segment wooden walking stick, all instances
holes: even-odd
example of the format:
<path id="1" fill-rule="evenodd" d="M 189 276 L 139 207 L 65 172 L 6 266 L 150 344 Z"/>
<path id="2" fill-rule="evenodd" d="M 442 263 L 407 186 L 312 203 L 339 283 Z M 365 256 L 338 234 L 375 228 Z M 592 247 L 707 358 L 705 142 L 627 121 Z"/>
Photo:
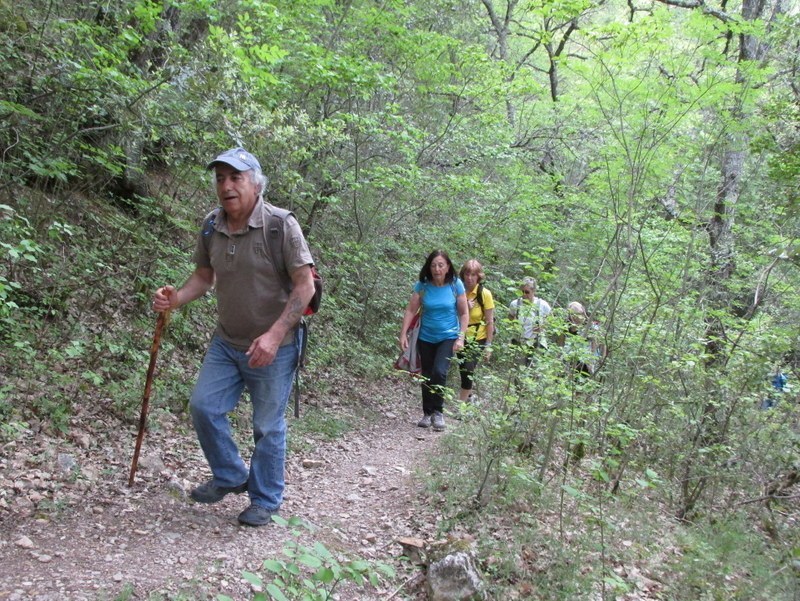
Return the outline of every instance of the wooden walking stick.
<path id="1" fill-rule="evenodd" d="M 170 310 L 168 309 L 158 314 L 154 336 L 150 351 L 150 359 L 148 368 L 142 402 L 138 433 L 130 473 L 128 484 L 130 488 L 133 484 L 138 464 L 138 460 L 145 431 L 151 387 L 162 333 L 168 322 Z"/>

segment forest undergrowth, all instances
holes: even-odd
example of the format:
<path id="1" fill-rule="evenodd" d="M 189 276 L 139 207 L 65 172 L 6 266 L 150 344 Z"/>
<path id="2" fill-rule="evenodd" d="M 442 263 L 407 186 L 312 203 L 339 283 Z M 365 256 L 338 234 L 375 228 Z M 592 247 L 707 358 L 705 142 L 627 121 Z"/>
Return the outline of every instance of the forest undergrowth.
<path id="1" fill-rule="evenodd" d="M 559 444 L 542 470 L 543 450 L 553 418 L 535 423 L 504 406 L 493 378 L 483 378 L 473 404 L 448 403 L 448 432 L 439 435 L 416 428 L 418 386 L 393 376 L 370 383 L 336 379 L 306 384 L 300 420 L 291 419 L 288 495 L 285 516 L 295 515 L 323 527 L 299 539 L 306 545 L 322 544 L 334 550 L 340 562 L 358 560 L 373 568 L 391 566 L 393 577 L 382 575 L 377 588 L 343 585 L 352 599 L 425 599 L 424 566 L 441 546 L 473 552 L 491 599 L 609 599 L 649 601 L 695 599 L 794 600 L 798 593 L 797 572 L 790 549 L 796 543 L 798 511 L 794 503 L 719 503 L 714 516 L 699 515 L 692 521 L 678 520 L 664 493 L 667 486 L 653 468 L 616 483 L 606 476 L 596 441 L 585 437 L 583 452 Z M 230 500 L 212 510 L 186 508 L 181 499 L 205 470 L 184 415 L 156 406 L 137 487 L 123 493 L 135 424 L 133 415 L 119 423 L 112 406 L 100 404 L 76 409 L 65 433 L 42 422 L 30 423 L 21 437 L 4 440 L 3 479 L 3 599 L 51 599 L 68 592 L 68 598 L 93 600 L 146 598 L 152 601 L 215 599 L 219 593 L 235 599 L 256 598 L 257 590 L 243 571 L 260 572 L 254 553 L 278 560 L 286 539 L 246 535 L 233 551 L 230 544 L 235 507 Z M 103 561 L 103 551 L 97 549 L 98 568 L 85 556 L 79 569 L 64 544 L 79 538 L 87 550 L 107 540 L 118 546 L 117 562 Z M 402 536 L 419 536 L 431 556 L 416 566 L 403 560 L 396 539 Z M 247 445 L 247 405 L 233 415 L 243 445 Z M 62 456 L 75 456 L 79 467 L 58 471 Z M 170 554 L 144 541 L 148 537 L 171 545 Z M 170 533 L 186 529 L 185 544 L 178 545 Z M 153 581 L 133 574 L 147 564 Z M 111 437 L 113 431 L 127 431 L 131 436 Z M 190 547 L 203 548 L 192 561 Z M 116 524 L 113 515 L 131 515 Z M 159 569 L 173 575 L 159 580 Z"/>
<path id="2" fill-rule="evenodd" d="M 428 488 L 420 506 L 436 506 L 435 529 L 426 531 L 426 538 L 466 537 L 475 551 L 489 591 L 497 598 L 580 599 L 797 599 L 798 587 L 797 466 L 800 447 L 798 403 L 791 387 L 766 409 L 763 400 L 773 394 L 765 377 L 768 338 L 758 339 L 744 329 L 752 344 L 735 348 L 724 371 L 705 364 L 701 349 L 682 355 L 663 353 L 664 337 L 653 339 L 652 328 L 626 330 L 622 340 L 603 334 L 609 352 L 594 378 L 574 377 L 570 367 L 585 351 L 553 344 L 530 368 L 520 368 L 513 324 L 500 313 L 494 357 L 478 370 L 477 403 L 462 406 L 448 400 L 449 429 L 430 465 L 420 468 Z M 188 271 L 188 251 L 180 245 L 164 247 L 165 256 L 149 256 L 140 249 L 157 243 L 153 232 L 131 216 L 107 209 L 75 222 L 60 222 L 47 242 L 18 244 L 17 290 L 5 306 L 27 316 L 23 321 L 7 314 L 1 323 L 7 344 L 0 354 L 5 379 L 0 386 L 0 433 L 5 453 L 22 453 L 23 463 L 3 459 L 4 483 L 0 508 L 10 516 L 21 508 L 45 520 L 69 510 L 70 503 L 53 496 L 47 461 L 58 460 L 58 446 L 75 446 L 98 461 L 109 449 L 92 441 L 137 423 L 154 317 L 146 308 L 150 291 L 165 281 L 179 281 Z M 391 352 L 370 336 L 341 335 L 352 327 L 346 303 L 330 287 L 321 314 L 311 319 L 312 346 L 307 369 L 302 374 L 303 395 L 334 408 L 308 424 L 318 434 L 348 445 L 347 415 L 361 405 L 392 403 L 397 381 L 390 375 Z M 181 416 L 213 323 L 214 299 L 208 296 L 173 314 L 161 346 L 154 395 L 156 411 Z M 92 219 L 114 223 L 140 245 L 119 242 L 109 246 L 77 234 L 94 228 Z M 396 325 L 368 313 L 360 326 L 389 338 Z M 557 306 L 547 324 L 551 339 L 556 341 L 566 328 L 565 311 Z M 194 229 L 155 210 L 153 218 L 171 226 L 177 242 Z M 14 214 L 1 224 L 7 232 L 22 234 L 33 230 Z M 80 489 L 104 474 L 100 466 L 72 482 Z M 40 434 L 50 441 L 47 452 L 37 447 Z M 307 452 L 317 445 L 312 435 L 303 444 Z M 378 445 L 382 434 L 374 431 L 367 436 Z M 85 287 L 87 272 L 97 284 Z"/>
<path id="3" fill-rule="evenodd" d="M 205 168 L 212 156 L 242 145 L 265 167 L 266 201 L 295 212 L 326 285 L 321 311 L 311 319 L 311 347 L 302 393 L 328 410 L 300 418 L 310 430 L 293 449 L 295 460 L 318 449 L 335 456 L 351 489 L 374 477 L 342 456 L 380 444 L 382 435 L 360 411 L 369 405 L 386 424 L 412 424 L 417 392 L 392 371 L 402 313 L 426 256 L 434 249 L 445 249 L 457 269 L 469 259 L 481 261 L 498 319 L 493 358 L 477 369 L 477 403 L 461 406 L 448 399 L 448 428 L 422 472 L 407 523 L 431 540 L 453 537 L 474 549 L 490 595 L 497 599 L 716 601 L 800 601 L 800 503 L 800 209 L 800 12 L 785 0 L 600 2 L 484 0 L 234 2 L 122 0 L 111 2 L 0 2 L 0 346 L 0 513 L 42 531 L 78 509 L 105 525 L 122 506 L 81 507 L 81 495 L 103 486 L 128 461 L 120 458 L 138 418 L 155 317 L 149 309 L 154 289 L 187 280 L 203 216 L 218 204 Z M 213 292 L 174 312 L 160 347 L 152 424 L 189 442 L 185 406 L 216 317 Z M 543 332 L 551 343 L 527 369 L 520 366 L 519 325 L 507 316 L 525 278 L 535 278 L 538 295 L 553 307 Z M 583 345 L 565 345 L 568 306 L 581 303 L 588 319 L 578 337 L 601 343 L 606 352 L 592 377 L 575 377 L 573 366 L 592 360 Z M 203 463 L 176 457 L 165 443 L 162 457 L 180 495 L 200 475 Z M 59 557 L 34 547 L 25 558 L 35 567 L 54 570 Z M 388 485 L 368 499 L 400 499 L 388 517 L 411 503 Z M 413 426 L 401 443 L 405 460 L 421 443 Z M 234 561 L 210 578 L 219 583 L 244 568 Z M 408 413 L 401 419 L 391 408 L 400 387 Z M 350 490 L 331 505 L 358 504 L 359 492 Z M 187 553 L 164 569 L 189 570 Z M 88 461 L 80 473 L 68 465 L 72 455 Z M 174 497 L 157 497 L 172 516 Z M 414 594 L 395 581 L 395 598 Z M 202 514 L 193 514 L 198 532 L 208 526 Z M 415 519 L 434 510 L 423 529 Z M 349 540 L 363 553 L 362 534 Z M 174 536 L 172 522 L 158 532 Z"/>

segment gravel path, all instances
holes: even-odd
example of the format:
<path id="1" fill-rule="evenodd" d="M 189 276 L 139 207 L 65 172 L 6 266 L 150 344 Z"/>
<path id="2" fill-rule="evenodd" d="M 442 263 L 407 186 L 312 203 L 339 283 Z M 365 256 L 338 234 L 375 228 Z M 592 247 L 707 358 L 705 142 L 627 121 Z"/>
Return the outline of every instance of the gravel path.
<path id="1" fill-rule="evenodd" d="M 95 419 L 94 430 L 71 428 L 69 442 L 33 432 L 4 447 L 0 456 L 0 600 L 215 599 L 221 593 L 237 600 L 251 598 L 254 588 L 241 576 L 242 570 L 257 571 L 265 558 L 278 558 L 290 535 L 288 529 L 275 525 L 256 529 L 240 526 L 235 517 L 247 504 L 246 496 L 230 495 L 217 505 L 203 506 L 187 500 L 186 492 L 209 476 L 186 420 L 166 413 L 158 416 L 146 438 L 134 487 L 126 487 L 134 433 L 125 427 L 123 437 Z M 421 484 L 412 476 L 421 470 L 441 435 L 415 427 L 419 412 L 416 388 L 400 381 L 401 397 L 391 407 L 374 405 L 361 411 L 354 429 L 333 440 L 305 440 L 287 461 L 287 489 L 281 516 L 298 516 L 318 528 L 315 533 L 301 536 L 302 543 L 321 542 L 328 548 L 352 558 L 359 557 L 392 563 L 402 571 L 405 565 L 392 561 L 402 553 L 396 539 L 402 536 L 429 538 L 435 534 L 435 524 L 418 521 L 414 508 Z M 386 599 L 399 585 L 395 581 L 378 590 L 347 591 L 347 599 Z"/>

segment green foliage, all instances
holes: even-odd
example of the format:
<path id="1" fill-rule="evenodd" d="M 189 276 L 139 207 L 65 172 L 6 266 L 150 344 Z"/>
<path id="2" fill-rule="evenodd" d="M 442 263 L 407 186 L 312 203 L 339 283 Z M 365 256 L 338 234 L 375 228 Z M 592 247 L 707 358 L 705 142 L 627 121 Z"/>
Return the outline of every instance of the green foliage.
<path id="1" fill-rule="evenodd" d="M 28 424 L 15 418 L 14 408 L 10 402 L 12 389 L 9 385 L 0 386 L 0 441 L 13 441 L 20 437 L 28 426 Z"/>
<path id="2" fill-rule="evenodd" d="M 7 205 L 0 205 L 0 264 L 2 268 L 0 272 L 0 323 L 2 327 L 0 333 L 14 327 L 14 320 L 10 318 L 16 311 L 20 309 L 20 305 L 15 298 L 22 288 L 22 283 L 18 280 L 20 270 L 25 268 L 38 269 L 39 256 L 44 250 L 39 243 L 35 241 L 35 235 L 28 220 L 23 216 L 19 215 L 13 208 Z"/>
<path id="3" fill-rule="evenodd" d="M 751 521 L 736 519 L 725 519 L 704 527 L 696 527 L 685 530 L 676 550 L 663 570 L 681 575 L 666 582 L 665 593 L 671 598 L 695 598 L 701 600 L 725 599 L 744 600 L 790 599 L 796 592 L 796 579 L 790 566 L 791 558 L 787 555 L 781 556 L 779 550 L 769 547 L 753 529 Z"/>
<path id="4" fill-rule="evenodd" d="M 349 419 L 343 418 L 333 414 L 328 410 L 309 406 L 303 409 L 301 420 L 294 420 L 290 422 L 291 434 L 288 441 L 290 451 L 296 452 L 313 448 L 313 440 L 320 437 L 330 440 L 334 440 L 343 437 L 352 430 L 352 425 Z"/>
<path id="5" fill-rule="evenodd" d="M 313 534 L 313 528 L 301 519 L 294 517 L 287 520 L 275 515 L 272 520 L 279 526 L 289 529 L 292 537 L 283 548 L 284 559 L 268 559 L 263 562 L 264 575 L 244 571 L 243 577 L 259 591 L 252 596 L 253 601 L 263 600 L 286 601 L 294 600 L 313 601 L 327 601 L 334 598 L 336 589 L 344 584 L 354 585 L 358 591 L 366 586 L 376 587 L 383 577 L 393 578 L 395 574 L 394 569 L 385 564 L 356 560 L 343 559 L 318 541 L 309 545 L 301 544 L 300 538 L 304 530 Z M 228 596 L 218 595 L 218 601 L 232 601 Z"/>
<path id="6" fill-rule="evenodd" d="M 306 230 L 327 287 L 322 313 L 314 317 L 304 390 L 351 399 L 361 379 L 380 379 L 391 369 L 401 315 L 424 258 L 433 248 L 446 248 L 457 265 L 474 256 L 484 263 L 501 318 L 525 274 L 538 278 L 541 296 L 557 308 L 548 326 L 554 341 L 564 330 L 562 308 L 575 299 L 587 305 L 611 354 L 596 379 L 576 379 L 567 367 L 582 351 L 553 345 L 528 370 L 520 367 L 511 324 L 503 321 L 493 363 L 479 369 L 480 387 L 492 410 L 462 406 L 463 427 L 446 440 L 448 462 L 440 470 L 449 526 L 479 515 L 483 508 L 556 507 L 563 531 L 570 507 L 593 528 L 574 548 L 566 538 L 538 547 L 555 560 L 543 568 L 524 560 L 524 576 L 543 597 L 560 587 L 564 597 L 622 594 L 632 585 L 595 557 L 592 536 L 623 522 L 593 506 L 642 503 L 700 525 L 731 516 L 704 547 L 689 539 L 674 597 L 693 597 L 701 573 L 721 561 L 743 566 L 736 545 L 774 558 L 740 522 L 742 502 L 757 498 L 798 463 L 796 393 L 788 392 L 771 411 L 758 410 L 775 369 L 784 369 L 796 383 L 800 356 L 797 275 L 798 187 L 797 14 L 736 14 L 737 6 L 693 10 L 655 5 L 652 10 L 575 0 L 521 4 L 430 2 L 242 2 L 229 6 L 204 0 L 168 4 L 126 0 L 110 4 L 0 2 L 0 113 L 5 127 L 0 130 L 0 372 L 0 437 L 11 441 L 34 419 L 53 434 L 65 431 L 80 399 L 102 399 L 114 413 L 129 418 L 138 406 L 155 316 L 146 309 L 156 286 L 181 283 L 192 270 L 191 253 L 201 216 L 215 203 L 202 167 L 216 151 L 241 143 L 258 155 L 271 181 L 268 200 L 294 210 Z M 182 410 L 213 324 L 215 301 L 209 296 L 177 311 L 163 341 L 153 402 L 169 412 Z M 305 432 L 335 437 L 348 432 L 347 421 L 310 411 L 294 427 L 300 445 Z M 775 511 L 764 527 L 787 546 L 792 518 Z M 716 579 L 709 597 L 731 595 L 742 566 Z M 567 561 L 575 548 L 591 555 L 595 580 Z M 511 582 L 517 559 L 507 556 L 495 568 Z"/>

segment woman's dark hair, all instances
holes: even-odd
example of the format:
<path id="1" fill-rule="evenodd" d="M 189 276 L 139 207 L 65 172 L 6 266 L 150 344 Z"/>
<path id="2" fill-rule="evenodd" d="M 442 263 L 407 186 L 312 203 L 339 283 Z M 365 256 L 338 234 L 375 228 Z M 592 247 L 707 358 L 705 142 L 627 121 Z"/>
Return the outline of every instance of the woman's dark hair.
<path id="1" fill-rule="evenodd" d="M 442 250 L 435 250 L 429 254 L 420 272 L 419 277 L 419 282 L 427 282 L 432 281 L 431 265 L 434 259 L 441 256 L 445 259 L 448 265 L 448 271 L 445 277 L 445 282 L 449 283 L 455 278 L 456 274 L 454 266 L 447 253 Z"/>

